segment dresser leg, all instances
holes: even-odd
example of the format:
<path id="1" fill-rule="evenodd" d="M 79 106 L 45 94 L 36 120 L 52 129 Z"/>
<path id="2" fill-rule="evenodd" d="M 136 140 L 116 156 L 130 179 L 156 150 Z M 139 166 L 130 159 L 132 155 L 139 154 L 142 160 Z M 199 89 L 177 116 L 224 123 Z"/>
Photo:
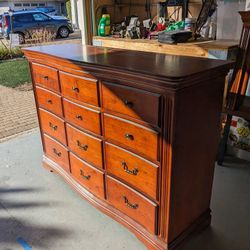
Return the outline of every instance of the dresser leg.
<path id="1" fill-rule="evenodd" d="M 52 173 L 55 171 L 45 162 L 43 162 L 43 167 Z"/>

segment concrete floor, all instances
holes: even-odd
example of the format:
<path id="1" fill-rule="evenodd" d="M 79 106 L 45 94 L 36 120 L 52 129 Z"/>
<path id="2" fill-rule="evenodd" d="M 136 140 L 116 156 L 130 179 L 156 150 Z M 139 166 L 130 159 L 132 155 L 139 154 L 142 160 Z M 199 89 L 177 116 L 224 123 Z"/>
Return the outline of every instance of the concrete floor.
<path id="1" fill-rule="evenodd" d="M 0 250 L 14 250 L 29 249 L 25 242 L 33 249 L 60 250 L 96 250 L 102 249 L 119 250 L 123 249 L 134 250 L 146 249 L 129 231 L 105 215 L 93 208 L 68 186 L 61 177 L 49 172 L 41 167 L 41 160 L 42 152 L 39 133 L 37 132 L 17 138 L 0 144 Z M 195 236 L 184 246 L 183 250 L 250 250 L 250 164 L 234 159 L 227 159 L 226 167 L 216 167 L 212 201 L 211 207 L 213 211 L 212 226 Z"/>

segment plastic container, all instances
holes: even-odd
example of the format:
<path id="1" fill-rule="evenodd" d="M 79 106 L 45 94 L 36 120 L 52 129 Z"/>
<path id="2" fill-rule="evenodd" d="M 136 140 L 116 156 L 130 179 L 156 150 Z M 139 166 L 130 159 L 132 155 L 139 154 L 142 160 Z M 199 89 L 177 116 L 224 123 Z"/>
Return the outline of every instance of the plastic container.
<path id="1" fill-rule="evenodd" d="M 103 14 L 101 19 L 100 20 L 98 28 L 98 36 L 108 36 L 110 33 L 110 15 L 108 14 Z"/>
<path id="2" fill-rule="evenodd" d="M 190 31 L 194 32 L 196 23 L 196 18 L 185 18 L 185 21 L 184 30 L 189 31 Z"/>

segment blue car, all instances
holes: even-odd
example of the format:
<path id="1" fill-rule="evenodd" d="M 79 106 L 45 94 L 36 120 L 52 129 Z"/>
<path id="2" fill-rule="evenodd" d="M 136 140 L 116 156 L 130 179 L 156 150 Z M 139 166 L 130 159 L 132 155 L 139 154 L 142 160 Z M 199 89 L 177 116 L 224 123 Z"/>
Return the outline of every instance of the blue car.
<path id="1" fill-rule="evenodd" d="M 13 12 L 12 18 L 8 13 L 3 14 L 2 19 L 2 33 L 5 38 L 8 38 L 12 28 L 12 33 L 18 34 L 19 36 L 20 43 L 24 43 L 26 39 L 31 38 L 33 33 L 39 30 L 43 29 L 48 31 L 54 34 L 59 37 L 64 38 L 68 38 L 69 34 L 74 32 L 70 20 L 62 16 L 51 16 L 44 13 L 40 11 L 35 10 L 29 11 L 19 11 Z"/>

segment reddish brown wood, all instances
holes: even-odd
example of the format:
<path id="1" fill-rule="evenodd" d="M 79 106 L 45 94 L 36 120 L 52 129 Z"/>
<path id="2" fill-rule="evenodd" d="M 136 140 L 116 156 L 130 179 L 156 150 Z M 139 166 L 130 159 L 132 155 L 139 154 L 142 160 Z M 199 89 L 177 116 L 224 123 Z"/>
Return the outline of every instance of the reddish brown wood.
<path id="1" fill-rule="evenodd" d="M 116 146 L 109 143 L 105 143 L 106 161 L 106 166 L 108 173 L 110 173 L 121 179 L 154 199 L 157 199 L 158 195 L 158 166 L 136 155 L 131 153 L 128 151 Z"/>
<path id="2" fill-rule="evenodd" d="M 74 99 L 76 101 L 82 102 L 90 104 L 97 106 L 99 106 L 98 89 L 98 84 L 96 80 L 84 77 L 81 77 L 70 74 L 63 72 L 59 72 L 61 86 L 62 94 L 63 96 Z"/>
<path id="3" fill-rule="evenodd" d="M 94 168 L 86 162 L 82 161 L 82 160 L 71 153 L 70 152 L 71 171 L 72 175 L 76 178 L 79 183 L 89 190 L 95 195 L 99 197 L 104 199 L 104 173 Z"/>
<path id="4" fill-rule="evenodd" d="M 60 144 L 50 137 L 44 134 L 44 141 L 45 151 L 46 155 L 55 161 L 67 171 L 69 172 L 70 171 L 69 160 L 68 151 L 64 146 Z"/>
<path id="5" fill-rule="evenodd" d="M 132 218 L 143 226 L 150 232 L 153 234 L 156 234 L 156 228 L 157 205 L 144 197 L 127 186 L 116 180 L 110 177 L 106 177 L 107 185 L 107 196 L 108 202 L 110 202 L 113 206 L 127 215 Z"/>
<path id="6" fill-rule="evenodd" d="M 133 88 L 104 82 L 102 85 L 103 104 L 103 108 L 108 111 L 112 111 L 119 113 L 127 115 L 144 121 L 152 124 L 159 125 L 159 113 L 160 95 L 137 89 Z"/>
<path id="7" fill-rule="evenodd" d="M 64 120 L 63 120 L 49 112 L 45 110 L 41 109 L 39 109 L 41 125 L 42 131 L 53 137 L 57 140 L 66 145 L 65 125 Z"/>
<path id="8" fill-rule="evenodd" d="M 71 150 L 84 160 L 96 166 L 97 167 L 102 168 L 103 163 L 102 162 L 102 140 L 99 139 L 86 133 L 82 132 L 68 124 L 67 123 L 66 128 L 68 141 L 68 145 Z"/>
<path id="9" fill-rule="evenodd" d="M 104 117 L 104 125 L 105 137 L 121 143 L 124 145 L 141 153 L 148 158 L 157 161 L 158 159 L 158 134 L 157 132 L 147 128 L 125 120 L 112 116 L 105 114 Z"/>
<path id="10" fill-rule="evenodd" d="M 32 65 L 33 79 L 35 83 L 36 84 L 41 85 L 49 89 L 59 92 L 60 90 L 58 76 L 58 70 L 57 70 L 53 68 L 38 64 L 34 63 Z"/>
<path id="11" fill-rule="evenodd" d="M 149 249 L 166 250 L 178 249 L 189 236 L 210 223 L 210 213 L 209 206 L 216 148 L 219 131 L 219 119 L 225 75 L 232 64 L 228 62 L 145 53 L 131 52 L 75 45 L 57 45 L 27 49 L 23 49 L 30 62 L 32 71 L 34 64 L 42 64 L 63 72 L 93 79 L 101 84 L 97 89 L 100 107 L 80 101 L 73 96 L 68 100 L 63 97 L 64 120 L 69 128 L 73 124 L 78 129 L 68 133 L 69 145 L 64 147 L 54 139 L 42 134 L 45 154 L 43 162 L 63 176 L 68 183 L 93 205 L 130 229 Z M 79 135 L 87 138 L 91 134 L 98 142 L 103 141 L 102 154 L 104 166 L 102 170 L 95 164 L 91 165 L 85 162 L 99 159 L 98 149 L 88 160 L 79 152 L 74 151 L 77 160 L 75 177 L 69 173 L 69 169 L 63 164 L 68 163 L 68 151 L 74 150 L 70 144 Z M 97 171 L 98 175 L 104 177 L 104 181 L 95 181 L 96 186 L 103 182 L 103 187 L 95 191 L 97 187 L 92 185 L 88 186 L 79 178 L 79 165 L 83 166 L 86 170 Z M 119 163 L 126 158 L 129 173 L 134 173 L 134 166 L 139 164 L 139 171 L 143 176 L 137 175 L 139 181 L 127 176 Z M 122 106 L 122 102 L 125 97 L 135 98 L 136 108 L 132 111 Z M 64 160 L 54 154 L 63 151 Z M 75 118 L 80 115 L 84 121 Z M 83 170 L 84 177 L 89 176 Z M 39 117 L 40 123 L 45 119 Z M 74 165 L 74 158 L 70 163 Z M 87 161 L 82 162 L 81 157 Z M 57 147 L 55 152 L 52 148 Z"/>
<path id="12" fill-rule="evenodd" d="M 68 122 L 97 134 L 101 134 L 100 116 L 100 112 L 80 105 L 78 105 L 68 100 L 64 99 L 63 98 L 63 102 L 65 117 Z"/>
<path id="13" fill-rule="evenodd" d="M 43 108 L 48 110 L 57 115 L 62 116 L 63 116 L 62 105 L 61 97 L 58 95 L 50 91 L 44 89 L 37 86 L 36 89 L 38 105 Z"/>

